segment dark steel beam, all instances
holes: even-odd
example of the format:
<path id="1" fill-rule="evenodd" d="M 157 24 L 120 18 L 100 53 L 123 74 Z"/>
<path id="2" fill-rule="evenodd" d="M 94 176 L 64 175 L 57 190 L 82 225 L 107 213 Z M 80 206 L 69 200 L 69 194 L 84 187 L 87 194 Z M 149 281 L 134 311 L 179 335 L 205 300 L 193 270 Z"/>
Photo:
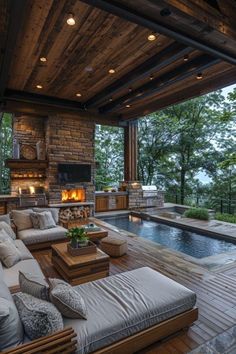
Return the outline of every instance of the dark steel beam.
<path id="1" fill-rule="evenodd" d="M 18 33 L 24 20 L 26 6 L 27 0 L 8 0 L 7 5 L 9 13 L 7 33 L 6 36 L 5 45 L 0 49 L 4 52 L 2 64 L 0 70 L 0 101 L 5 91 L 8 78 L 11 60 L 13 55 L 13 51 L 16 43 Z"/>
<path id="2" fill-rule="evenodd" d="M 60 98 L 49 96 L 20 91 L 15 90 L 7 89 L 4 96 L 4 100 L 13 101 L 23 102 L 28 103 L 34 103 L 36 104 L 48 106 L 60 108 L 66 108 L 76 110 L 83 112 L 85 111 L 84 105 L 78 102 Z"/>
<path id="3" fill-rule="evenodd" d="M 226 52 L 221 49 L 214 46 L 204 41 L 200 38 L 197 39 L 185 34 L 181 30 L 171 27 L 168 23 L 164 24 L 157 21 L 142 14 L 137 11 L 132 10 L 126 6 L 121 5 L 118 1 L 98 0 L 81 0 L 81 1 L 117 16 L 134 23 L 147 28 L 158 33 L 160 33 L 174 39 L 179 42 L 191 47 L 199 50 L 209 54 L 220 59 L 235 65 L 236 63 L 236 57 L 231 54 Z"/>
<path id="4" fill-rule="evenodd" d="M 145 78 L 152 73 L 161 69 L 169 65 L 175 61 L 188 54 L 194 50 L 179 43 L 175 42 L 169 46 L 159 53 L 154 55 L 143 63 L 123 76 L 87 101 L 86 103 L 86 107 L 93 107 L 98 105 L 109 99 L 113 95 L 117 93 L 121 90 L 130 87 L 133 83 Z"/>
<path id="5" fill-rule="evenodd" d="M 121 108 L 122 105 L 128 104 L 134 101 L 138 100 L 142 100 L 147 97 L 151 96 L 160 91 L 174 84 L 200 72 L 220 62 L 220 59 L 213 58 L 208 55 L 204 55 L 194 58 L 193 60 L 187 63 L 183 63 L 174 70 L 166 73 L 155 79 L 147 83 L 135 90 L 131 92 L 100 108 L 100 113 L 105 113 L 114 111 Z"/>

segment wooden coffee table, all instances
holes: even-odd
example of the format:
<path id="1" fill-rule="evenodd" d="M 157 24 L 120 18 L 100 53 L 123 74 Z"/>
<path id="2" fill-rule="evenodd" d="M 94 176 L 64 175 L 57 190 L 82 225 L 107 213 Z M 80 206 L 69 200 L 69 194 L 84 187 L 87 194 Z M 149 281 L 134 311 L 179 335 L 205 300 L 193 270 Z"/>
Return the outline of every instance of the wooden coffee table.
<path id="1" fill-rule="evenodd" d="M 52 263 L 60 275 L 68 282 L 72 285 L 76 285 L 99 279 L 105 277 L 109 275 L 109 256 L 99 249 L 97 247 L 97 252 L 93 254 L 84 255 L 76 256 L 71 256 L 67 251 L 67 242 L 52 245 Z"/>

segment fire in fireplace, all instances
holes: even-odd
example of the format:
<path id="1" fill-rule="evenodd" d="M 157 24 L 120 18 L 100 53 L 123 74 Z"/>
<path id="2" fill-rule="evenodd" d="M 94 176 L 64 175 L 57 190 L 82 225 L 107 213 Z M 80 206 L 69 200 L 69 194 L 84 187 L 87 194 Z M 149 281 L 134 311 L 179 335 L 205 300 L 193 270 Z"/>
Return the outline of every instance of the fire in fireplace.
<path id="1" fill-rule="evenodd" d="M 66 190 L 62 190 L 61 196 L 62 202 L 84 202 L 85 200 L 85 190 L 82 188 L 78 189 L 74 189 Z"/>

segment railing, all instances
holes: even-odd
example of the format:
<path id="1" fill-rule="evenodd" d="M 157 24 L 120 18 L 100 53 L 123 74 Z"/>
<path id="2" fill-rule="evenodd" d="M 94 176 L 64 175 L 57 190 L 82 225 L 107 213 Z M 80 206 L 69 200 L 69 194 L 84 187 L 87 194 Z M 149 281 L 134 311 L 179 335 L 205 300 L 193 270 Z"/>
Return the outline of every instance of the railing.
<path id="1" fill-rule="evenodd" d="M 236 199 L 225 198 L 221 197 L 218 198 L 207 195 L 197 195 L 191 194 L 193 195 L 186 195 L 184 201 L 184 205 L 191 206 L 203 207 L 205 208 L 212 209 L 216 212 L 234 214 L 236 214 Z M 165 193 L 165 197 L 164 198 L 165 202 L 168 202 L 177 204 L 181 204 L 181 198 L 180 194 L 176 193 L 178 194 Z"/>

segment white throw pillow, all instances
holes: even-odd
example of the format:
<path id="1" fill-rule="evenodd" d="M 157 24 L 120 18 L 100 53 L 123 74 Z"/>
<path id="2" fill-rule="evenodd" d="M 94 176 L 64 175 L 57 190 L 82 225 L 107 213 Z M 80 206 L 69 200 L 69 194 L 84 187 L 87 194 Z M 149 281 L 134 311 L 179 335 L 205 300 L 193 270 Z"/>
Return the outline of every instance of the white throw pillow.
<path id="1" fill-rule="evenodd" d="M 2 242 L 0 242 L 0 259 L 4 265 L 8 268 L 12 267 L 15 264 L 21 260 L 21 256 L 19 251 L 11 240 L 6 240 Z"/>
<path id="2" fill-rule="evenodd" d="M 0 221 L 0 230 L 5 230 L 5 231 L 14 241 L 16 238 L 16 237 L 15 233 L 9 224 L 4 221 Z"/>

